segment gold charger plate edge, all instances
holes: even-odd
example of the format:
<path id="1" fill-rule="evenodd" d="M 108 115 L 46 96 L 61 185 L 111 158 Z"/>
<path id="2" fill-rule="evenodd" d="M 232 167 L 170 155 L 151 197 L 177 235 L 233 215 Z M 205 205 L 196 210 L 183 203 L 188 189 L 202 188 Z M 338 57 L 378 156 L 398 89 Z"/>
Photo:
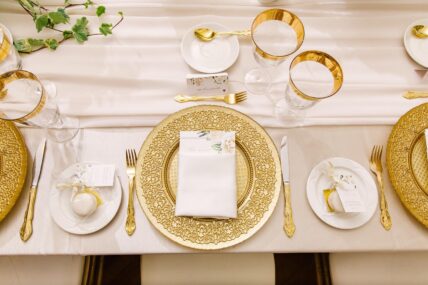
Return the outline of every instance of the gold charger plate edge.
<path id="1" fill-rule="evenodd" d="M 28 164 L 28 154 L 25 142 L 22 135 L 19 130 L 14 123 L 9 121 L 1 120 L 0 124 L 5 124 L 14 134 L 20 149 L 20 154 L 22 158 L 21 170 L 20 171 L 21 175 L 18 179 L 18 184 L 17 188 L 18 190 L 14 193 L 16 194 L 8 205 L 5 209 L 1 209 L 0 214 L 0 222 L 7 216 L 14 206 L 20 195 L 25 184 L 27 172 Z"/>
<path id="2" fill-rule="evenodd" d="M 234 112 L 246 118 L 265 133 L 268 140 L 268 146 L 272 153 L 276 168 L 275 179 L 276 179 L 274 193 L 272 200 L 262 218 L 256 225 L 247 232 L 234 240 L 222 242 L 215 244 L 198 244 L 181 238 L 172 234 L 165 228 L 157 222 L 156 217 L 152 215 L 146 204 L 146 201 L 144 197 L 140 179 L 136 179 L 136 190 L 139 203 L 151 224 L 165 236 L 170 240 L 180 245 L 195 249 L 206 250 L 217 250 L 222 249 L 236 245 L 246 240 L 252 236 L 265 224 L 272 214 L 276 206 L 278 201 L 282 183 L 281 173 L 281 169 L 278 151 L 271 137 L 261 125 L 245 114 L 234 109 L 216 105 L 199 105 L 180 110 L 168 116 L 158 124 L 158 125 L 165 124 L 173 120 L 179 115 L 198 109 L 216 109 L 228 112 Z M 146 144 L 149 144 L 156 132 L 157 126 L 150 131 L 139 151 L 136 170 L 136 176 L 141 172 L 143 154 L 142 152 Z"/>
<path id="3" fill-rule="evenodd" d="M 411 154 L 411 148 L 413 144 L 414 137 L 418 135 L 413 131 L 413 135 L 408 146 L 408 151 L 405 155 L 407 161 L 403 162 L 404 166 L 396 165 L 394 158 L 395 142 L 395 135 L 403 128 L 402 124 L 411 116 L 415 113 L 419 111 L 424 109 L 428 109 L 428 103 L 424 103 L 415 107 L 414 107 L 401 116 L 397 122 L 393 127 L 389 136 L 387 144 L 386 159 L 387 167 L 388 171 L 388 175 L 392 185 L 395 192 L 398 196 L 402 205 L 408 210 L 415 219 L 428 228 L 428 212 L 424 212 L 421 214 L 425 214 L 425 218 L 421 216 L 418 209 L 413 207 L 407 204 L 407 198 L 403 194 L 404 191 L 400 189 L 402 187 L 400 178 L 396 177 L 396 171 L 397 167 L 405 167 L 405 169 L 409 169 L 411 166 L 409 159 L 409 151 Z M 413 183 L 417 183 L 411 176 Z M 425 127 L 426 129 L 428 126 L 428 122 Z M 408 175 L 412 176 L 410 171 Z M 407 192 L 412 189 L 406 189 Z M 414 195 L 418 195 L 417 193 L 413 193 Z M 419 189 L 418 185 L 415 187 Z M 425 193 L 422 194 L 425 196 Z"/>

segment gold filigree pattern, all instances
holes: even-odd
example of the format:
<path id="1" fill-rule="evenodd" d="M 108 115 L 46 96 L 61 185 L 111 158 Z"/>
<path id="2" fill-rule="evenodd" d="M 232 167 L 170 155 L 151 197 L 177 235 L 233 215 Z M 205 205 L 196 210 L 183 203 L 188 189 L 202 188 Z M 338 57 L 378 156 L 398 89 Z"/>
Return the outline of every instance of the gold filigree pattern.
<path id="1" fill-rule="evenodd" d="M 389 137 L 387 149 L 387 166 L 390 179 L 394 188 L 402 203 L 417 220 L 428 228 L 428 197 L 426 188 L 428 184 L 426 173 L 428 172 L 428 168 L 427 151 L 425 147 L 424 130 L 428 128 L 428 104 L 426 103 L 413 108 L 401 117 L 394 127 Z"/>
<path id="2" fill-rule="evenodd" d="M 27 151 L 22 137 L 15 125 L 11 122 L 0 120 L 0 221 L 3 220 L 15 204 L 19 196 L 24 185 L 27 171 Z"/>
<path id="3" fill-rule="evenodd" d="M 281 185 L 281 174 L 279 158 L 275 146 L 270 138 L 260 125 L 243 114 L 228 108 L 216 106 L 198 106 L 185 109 L 170 116 L 160 123 L 148 136 L 140 151 L 137 164 L 137 195 L 141 205 L 148 218 L 157 229 L 169 238 L 178 243 L 189 247 L 201 249 L 218 249 L 238 244 L 253 235 L 267 220 L 272 213 L 278 199 Z M 240 183 L 246 187 L 251 187 L 237 192 L 244 193 L 244 197 L 237 197 L 243 201 L 239 206 L 237 219 L 222 220 L 210 219 L 199 219 L 187 217 L 174 217 L 175 205 L 169 194 L 168 185 L 174 185 L 169 181 L 165 181 L 172 175 L 167 175 L 171 155 L 176 147 L 180 131 L 189 131 L 194 130 L 214 130 L 235 131 L 237 145 L 246 160 L 247 166 L 243 167 L 246 177 L 250 174 L 251 183 Z"/>

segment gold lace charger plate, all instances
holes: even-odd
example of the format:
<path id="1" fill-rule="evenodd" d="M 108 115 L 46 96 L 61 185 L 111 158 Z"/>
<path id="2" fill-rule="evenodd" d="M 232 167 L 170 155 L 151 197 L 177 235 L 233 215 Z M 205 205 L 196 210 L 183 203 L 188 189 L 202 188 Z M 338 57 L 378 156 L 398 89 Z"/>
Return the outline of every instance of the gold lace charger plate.
<path id="1" fill-rule="evenodd" d="M 23 139 L 19 131 L 13 123 L 8 121 L 0 120 L 0 221 L 3 220 L 13 207 L 15 204 L 20 194 L 25 182 L 27 171 L 27 150 Z"/>
<path id="2" fill-rule="evenodd" d="M 223 248 L 235 245 L 249 238 L 259 230 L 272 214 L 278 199 L 281 185 L 281 171 L 278 153 L 274 144 L 269 136 L 261 126 L 245 115 L 232 109 L 224 107 L 203 105 L 184 109 L 169 116 L 153 129 L 145 141 L 139 153 L 136 171 L 136 185 L 138 199 L 146 215 L 153 225 L 165 236 L 182 245 L 192 248 L 210 250 Z M 236 170 L 238 198 L 238 215 L 236 219 L 219 220 L 175 216 L 175 195 L 177 187 L 179 136 L 180 131 L 195 131 L 197 130 L 212 130 L 235 131 L 236 141 L 237 165 Z"/>
<path id="3" fill-rule="evenodd" d="M 387 166 L 390 179 L 394 188 L 402 203 L 415 218 L 428 228 L 428 164 L 427 151 L 424 132 L 428 127 L 428 103 L 413 108 L 401 117 L 394 127 L 389 137 L 387 149 Z"/>

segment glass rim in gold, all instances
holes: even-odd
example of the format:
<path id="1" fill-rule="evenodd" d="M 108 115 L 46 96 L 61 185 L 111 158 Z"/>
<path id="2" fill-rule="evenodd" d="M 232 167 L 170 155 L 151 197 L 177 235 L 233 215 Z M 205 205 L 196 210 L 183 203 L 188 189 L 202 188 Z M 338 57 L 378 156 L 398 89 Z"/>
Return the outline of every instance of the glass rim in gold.
<path id="1" fill-rule="evenodd" d="M 11 46 L 11 44 L 4 30 L 0 27 L 0 32 L 2 35 L 2 40 L 0 44 L 0 63 L 4 61 L 7 57 L 9 53 Z"/>
<path id="2" fill-rule="evenodd" d="M 295 52 L 300 48 L 303 43 L 305 35 L 305 32 L 303 24 L 299 17 L 294 14 L 293 13 L 283 9 L 274 8 L 274 9 L 265 10 L 258 14 L 254 19 L 251 26 L 251 37 L 254 44 L 256 48 L 256 53 L 262 57 L 266 59 L 276 61 L 283 60 Z M 295 31 L 297 38 L 297 44 L 294 50 L 286 54 L 282 55 L 274 55 L 267 52 L 260 48 L 260 47 L 256 42 L 254 38 L 255 31 L 258 26 L 264 22 L 274 20 L 283 22 L 287 24 Z"/>
<path id="3" fill-rule="evenodd" d="M 207 250 L 213 250 L 229 247 L 240 243 L 254 235 L 266 222 L 272 214 L 277 202 L 281 188 L 281 170 L 278 152 L 271 138 L 262 127 L 246 115 L 227 107 L 208 105 L 201 105 L 181 110 L 169 116 L 153 129 L 144 142 L 139 153 L 136 170 L 136 193 L 141 206 L 148 219 L 157 230 L 176 243 L 192 248 Z M 237 163 L 238 217 L 234 219 L 201 219 L 189 217 L 175 217 L 175 200 L 171 198 L 171 185 L 176 185 L 177 167 L 173 165 L 175 160 L 180 131 L 189 131 L 192 130 L 220 130 L 235 131 L 237 146 Z"/>
<path id="4" fill-rule="evenodd" d="M 36 81 L 40 84 L 42 91 L 39 101 L 37 104 L 30 112 L 23 116 L 18 118 L 4 118 L 3 115 L 4 114 L 0 109 L 0 119 L 8 121 L 18 122 L 24 124 L 30 119 L 37 115 L 41 111 L 44 106 L 46 102 L 47 97 L 46 92 L 41 81 L 37 77 L 37 76 L 32 73 L 28 71 L 22 70 L 13 70 L 0 75 L 0 101 L 7 95 L 7 90 L 4 90 L 5 85 L 12 82 L 16 80 L 24 79 L 28 79 Z"/>
<path id="5" fill-rule="evenodd" d="M 294 92 L 303 99 L 311 101 L 317 101 L 323 99 L 328 98 L 336 94 L 341 88 L 343 84 L 343 71 L 340 65 L 337 60 L 330 55 L 324 52 L 316 50 L 309 50 L 301 53 L 296 56 L 292 61 L 289 68 L 289 83 Z M 321 64 L 325 66 L 330 72 L 333 77 L 333 88 L 331 92 L 327 95 L 322 97 L 316 97 L 306 94 L 297 88 L 292 78 L 292 69 L 298 64 L 305 61 L 313 61 Z"/>

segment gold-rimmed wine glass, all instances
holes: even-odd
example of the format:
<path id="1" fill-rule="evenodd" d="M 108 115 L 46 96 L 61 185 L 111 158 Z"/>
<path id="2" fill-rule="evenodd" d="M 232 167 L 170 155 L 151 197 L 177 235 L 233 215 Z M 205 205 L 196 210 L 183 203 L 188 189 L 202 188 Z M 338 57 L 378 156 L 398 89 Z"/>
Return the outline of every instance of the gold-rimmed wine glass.
<path id="1" fill-rule="evenodd" d="M 52 83 L 44 84 L 31 72 L 23 70 L 13 70 L 0 75 L 0 119 L 11 121 L 25 125 L 45 128 L 48 132 L 48 136 L 55 141 L 60 142 L 64 142 L 73 138 L 78 133 L 79 123 L 77 119 L 66 117 L 60 114 L 59 109 L 53 98 L 56 93 L 56 88 Z"/>

